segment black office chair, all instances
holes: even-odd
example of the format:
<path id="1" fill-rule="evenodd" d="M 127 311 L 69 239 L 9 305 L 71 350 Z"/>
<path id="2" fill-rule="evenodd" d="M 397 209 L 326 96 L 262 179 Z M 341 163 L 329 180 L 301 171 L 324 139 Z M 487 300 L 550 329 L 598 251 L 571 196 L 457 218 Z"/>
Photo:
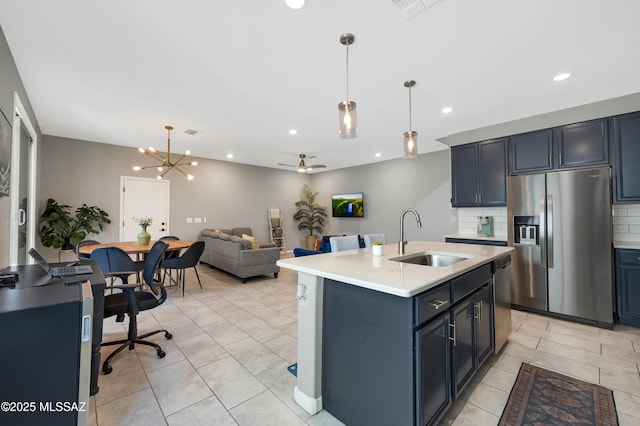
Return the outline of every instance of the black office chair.
<path id="1" fill-rule="evenodd" d="M 162 267 L 165 271 L 165 275 L 163 277 L 163 283 L 166 276 L 167 270 L 177 270 L 178 282 L 181 283 L 183 291 L 183 297 L 185 290 L 185 277 L 187 268 L 193 268 L 199 283 L 201 290 L 202 286 L 196 266 L 204 250 L 205 245 L 204 241 L 197 241 L 187 248 L 187 249 L 181 256 L 171 259 L 167 259 L 162 262 Z"/>
<path id="2" fill-rule="evenodd" d="M 100 242 L 95 240 L 81 240 L 76 246 L 76 255 L 79 260 L 86 260 L 90 259 L 90 255 L 88 255 L 80 253 L 80 248 L 86 246 L 100 244 Z"/>
<path id="3" fill-rule="evenodd" d="M 166 251 L 167 244 L 158 240 L 152 247 L 145 262 L 143 272 L 143 282 L 132 284 L 125 284 L 112 286 L 122 290 L 122 293 L 105 296 L 104 319 L 116 315 L 116 321 L 128 314 L 129 318 L 129 324 L 128 335 L 126 339 L 110 342 L 102 343 L 102 346 L 113 345 L 121 345 L 107 357 L 103 364 L 102 371 L 106 374 L 111 373 L 112 369 L 110 363 L 117 354 L 126 348 L 134 349 L 135 343 L 150 346 L 156 349 L 158 358 L 163 358 L 166 354 L 158 344 L 142 339 L 164 331 L 166 339 L 171 339 L 173 335 L 166 330 L 162 329 L 140 335 L 137 334 L 137 316 L 138 312 L 152 309 L 164 303 L 167 298 L 167 293 L 162 284 L 154 282 L 154 276 Z M 131 274 L 136 273 L 129 271 L 120 271 L 120 274 Z M 143 284 L 147 284 L 149 291 L 142 289 Z M 119 275 L 117 270 L 114 275 Z"/>
<path id="4" fill-rule="evenodd" d="M 111 284 L 113 284 L 113 278 L 120 278 L 123 284 L 127 284 L 129 275 L 136 274 L 136 282 L 140 282 L 140 273 L 145 266 L 145 262 L 135 261 L 123 250 L 117 247 L 110 247 L 99 247 L 93 250 L 90 257 L 91 260 L 95 260 L 102 271 L 104 275 L 111 278 Z"/>

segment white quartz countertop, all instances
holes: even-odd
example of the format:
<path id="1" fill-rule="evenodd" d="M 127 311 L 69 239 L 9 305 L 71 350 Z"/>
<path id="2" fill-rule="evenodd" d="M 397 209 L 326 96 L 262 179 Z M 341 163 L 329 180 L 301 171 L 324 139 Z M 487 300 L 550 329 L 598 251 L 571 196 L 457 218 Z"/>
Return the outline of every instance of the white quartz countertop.
<path id="1" fill-rule="evenodd" d="M 281 259 L 276 263 L 280 267 L 321 277 L 331 279 L 374 290 L 403 297 L 411 297 L 446 281 L 512 252 L 514 248 L 506 247 L 423 241 L 410 241 L 405 248 L 405 255 L 424 251 L 466 257 L 466 259 L 449 266 L 435 267 L 398 262 L 389 259 L 398 257 L 398 243 L 383 245 L 383 256 L 373 256 L 370 248 L 351 250 L 292 258 Z"/>
<path id="2" fill-rule="evenodd" d="M 619 249 L 629 249 L 640 250 L 640 242 L 626 241 L 614 241 L 614 248 Z"/>

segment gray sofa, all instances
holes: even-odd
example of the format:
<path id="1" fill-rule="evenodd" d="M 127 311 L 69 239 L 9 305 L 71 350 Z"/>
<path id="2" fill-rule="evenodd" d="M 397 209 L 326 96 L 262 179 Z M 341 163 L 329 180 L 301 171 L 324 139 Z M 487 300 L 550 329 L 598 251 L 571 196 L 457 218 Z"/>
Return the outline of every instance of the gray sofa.
<path id="1" fill-rule="evenodd" d="M 246 283 L 248 278 L 271 273 L 277 278 L 279 272 L 279 268 L 276 263 L 280 256 L 280 249 L 273 244 L 260 243 L 260 249 L 252 249 L 249 241 L 242 238 L 242 234 L 252 235 L 251 228 L 241 227 L 230 229 L 216 229 L 222 233 L 212 229 L 205 229 L 200 232 L 199 240 L 205 241 L 205 248 L 200 260 L 201 262 L 230 273 L 242 279 L 242 283 Z"/>

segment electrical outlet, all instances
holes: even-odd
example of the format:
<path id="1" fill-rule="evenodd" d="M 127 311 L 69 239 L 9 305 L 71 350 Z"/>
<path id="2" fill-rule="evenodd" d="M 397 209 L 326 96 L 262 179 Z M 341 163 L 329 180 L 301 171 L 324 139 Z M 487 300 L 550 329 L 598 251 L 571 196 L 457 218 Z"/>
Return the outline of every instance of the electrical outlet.
<path id="1" fill-rule="evenodd" d="M 190 224 L 193 223 L 193 218 L 189 217 L 186 219 L 186 223 Z"/>
<path id="2" fill-rule="evenodd" d="M 201 217 L 198 217 L 194 218 L 194 223 L 202 223 L 202 219 Z"/>

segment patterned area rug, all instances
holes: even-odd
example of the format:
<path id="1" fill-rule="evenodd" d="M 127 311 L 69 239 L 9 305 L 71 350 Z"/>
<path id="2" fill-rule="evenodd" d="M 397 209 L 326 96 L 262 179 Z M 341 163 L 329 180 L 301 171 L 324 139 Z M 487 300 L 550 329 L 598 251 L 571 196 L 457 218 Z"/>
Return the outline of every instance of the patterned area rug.
<path id="1" fill-rule="evenodd" d="M 498 425 L 618 425 L 616 410 L 612 391 L 604 387 L 579 380 L 523 362 Z"/>

